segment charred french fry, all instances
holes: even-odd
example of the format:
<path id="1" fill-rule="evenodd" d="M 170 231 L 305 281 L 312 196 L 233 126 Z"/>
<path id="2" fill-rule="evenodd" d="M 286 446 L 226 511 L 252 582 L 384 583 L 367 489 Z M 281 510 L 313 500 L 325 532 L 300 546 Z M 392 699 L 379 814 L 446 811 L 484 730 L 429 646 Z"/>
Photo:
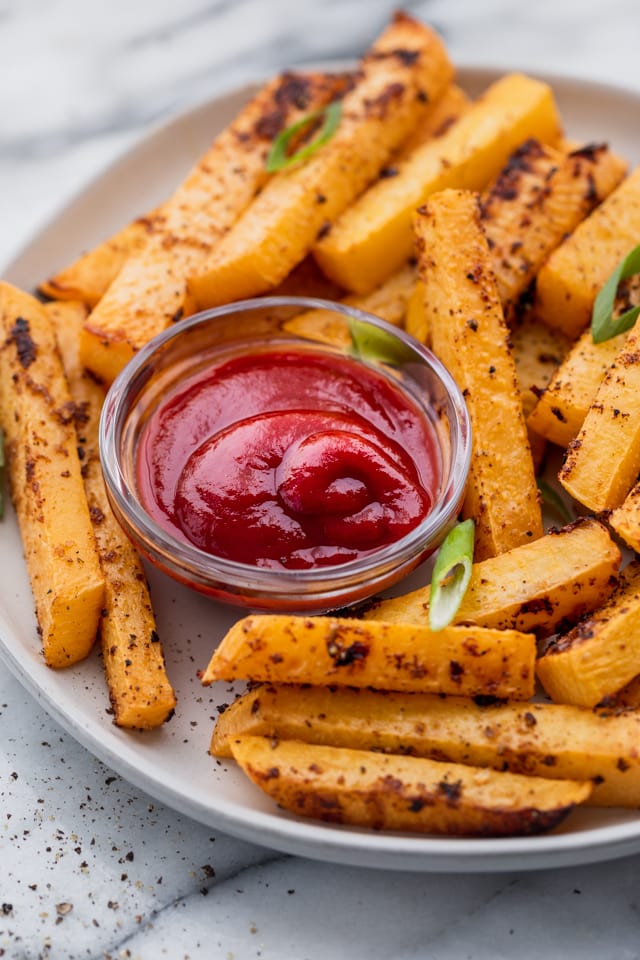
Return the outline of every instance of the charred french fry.
<path id="1" fill-rule="evenodd" d="M 239 221 L 215 249 L 200 274 L 190 279 L 190 290 L 199 307 L 208 307 L 264 292 L 279 283 L 311 249 L 318 236 L 322 234 L 379 173 L 427 111 L 428 101 L 437 99 L 449 85 L 453 70 L 441 40 L 433 31 L 404 14 L 398 14 L 361 62 L 356 85 L 344 96 L 341 121 L 332 138 L 302 164 L 276 173 Z M 397 263 L 398 269 L 410 255 L 410 250 Z"/>
<path id="2" fill-rule="evenodd" d="M 82 255 L 74 262 L 41 284 L 39 288 L 41 293 L 55 300 L 79 301 L 93 307 L 97 304 L 124 265 L 128 257 L 133 255 L 143 248 L 150 234 L 161 221 L 162 213 L 160 208 L 144 216 L 134 220 L 105 241 Z"/>
<path id="3" fill-rule="evenodd" d="M 537 672 L 540 680 L 549 696 L 558 703 L 569 703 L 590 707 L 613 695 L 640 673 L 640 563 L 634 562 L 622 571 L 618 588 L 605 603 L 567 633 L 553 641 L 546 652 L 537 662 Z"/>
<path id="4" fill-rule="evenodd" d="M 586 802 L 592 790 L 591 784 L 564 780 L 557 781 L 412 757 L 406 757 L 286 741 L 273 741 L 260 737 L 242 736 L 232 740 L 233 756 L 251 780 L 280 805 L 291 812 L 321 820 L 383 830 L 394 830 L 476 836 L 534 835 L 557 826 L 576 804 Z"/>
<path id="5" fill-rule="evenodd" d="M 565 460 L 559 474 L 560 482 L 572 497 L 595 513 L 619 507 L 632 488 L 640 472 L 640 327 L 636 323 L 603 378 L 577 437 L 570 443 Z"/>
<path id="6" fill-rule="evenodd" d="M 560 704 L 511 702 L 483 705 L 465 697 L 391 693 L 366 689 L 303 687 L 288 685 L 262 685 L 240 696 L 216 721 L 211 742 L 211 753 L 216 756 L 232 756 L 233 738 L 248 735 L 332 746 L 424 757 L 554 779 L 573 779 L 594 782 L 590 805 L 640 807 L 640 759 L 637 748 L 640 731 L 640 712 L 613 713 Z"/>
<path id="7" fill-rule="evenodd" d="M 495 183 L 482 200 L 482 222 L 489 241 L 499 295 L 507 319 L 515 315 L 519 299 L 536 275 L 540 267 L 552 252 L 598 204 L 602 202 L 621 181 L 627 169 L 624 161 L 603 146 L 589 146 L 566 153 L 529 140 L 512 155 Z"/>
<path id="8" fill-rule="evenodd" d="M 612 592 L 621 560 L 620 551 L 601 522 L 586 517 L 560 530 L 553 530 L 538 540 L 482 562 L 473 564 L 470 582 L 456 615 L 456 622 L 476 624 L 501 629 L 513 629 L 535 633 L 540 637 L 550 636 L 565 622 L 575 623 L 579 618 L 600 606 Z M 393 622 L 427 624 L 430 588 L 426 586 L 407 594 L 378 602 L 365 613 L 363 617 Z"/>
<path id="9" fill-rule="evenodd" d="M 635 553 L 640 553 L 640 481 L 634 486 L 621 505 L 612 511 L 608 518 L 609 525 Z"/>
<path id="10" fill-rule="evenodd" d="M 625 344 L 627 333 L 621 334 L 601 343 L 594 343 L 590 330 L 582 334 L 572 347 L 547 384 L 534 407 L 528 413 L 527 425 L 538 434 L 551 442 L 565 447 L 576 437 L 582 426 L 605 373 Z"/>
<path id="11" fill-rule="evenodd" d="M 84 485 L 105 583 L 105 596 L 100 618 L 100 633 L 103 661 L 116 725 L 129 728 L 150 729 L 160 725 L 172 715 L 176 702 L 174 693 L 166 673 L 162 645 L 158 634 L 145 574 L 140 558 L 111 511 L 103 480 L 98 451 L 98 427 L 104 392 L 101 386 L 81 368 L 78 355 L 78 334 L 87 315 L 82 303 L 50 303 L 46 309 L 52 319 L 73 401 L 78 412 L 78 441 L 82 456 Z"/>
<path id="12" fill-rule="evenodd" d="M 474 519 L 476 526 L 475 560 L 482 560 L 541 537 L 543 532 L 541 512 L 515 367 L 491 262 L 489 246 L 481 225 L 478 196 L 469 192 L 448 190 L 434 195 L 425 207 L 418 209 L 415 224 L 419 271 L 425 288 L 425 307 L 432 348 L 454 377 L 466 400 L 472 427 L 473 449 L 463 515 Z"/>
<path id="13" fill-rule="evenodd" d="M 12 497 L 19 522 L 45 660 L 50 667 L 65 667 L 86 657 L 95 642 L 105 587 L 84 492 L 74 421 L 75 409 L 68 389 L 50 321 L 42 305 L 27 294 L 5 283 L 0 284 L 0 419 L 5 435 L 7 467 Z"/>
<path id="14" fill-rule="evenodd" d="M 213 655 L 202 679 L 205 685 L 217 680 L 247 679 L 256 681 L 346 685 L 393 690 L 480 695 L 526 699 L 533 694 L 534 636 L 512 630 L 497 630 L 475 627 L 449 627 L 434 633 L 427 627 L 324 616 L 311 618 L 280 615 L 246 616 L 230 629 Z"/>
<path id="15" fill-rule="evenodd" d="M 640 166 L 614 190 L 607 199 L 588 216 L 554 252 L 540 270 L 536 282 L 536 310 L 545 323 L 561 330 L 569 337 L 576 338 L 590 321 L 596 295 L 618 264 L 638 242 L 640 231 Z"/>
<path id="16" fill-rule="evenodd" d="M 560 122 L 550 87 L 520 74 L 511 74 L 494 83 L 449 130 L 439 138 L 427 141 L 397 165 L 396 175 L 376 183 L 340 217 L 327 235 L 315 245 L 314 254 L 324 271 L 343 287 L 357 293 L 366 293 L 381 282 L 404 263 L 413 251 L 412 219 L 414 211 L 433 193 L 450 187 L 481 190 L 496 176 L 513 150 L 529 137 L 537 137 L 541 142 L 554 144 L 560 136 Z"/>
<path id="17" fill-rule="evenodd" d="M 249 102 L 235 119 L 217 138 L 173 195 L 162 207 L 162 213 L 141 249 L 133 252 L 87 320 L 81 339 L 81 355 L 84 365 L 105 382 L 110 382 L 135 352 L 157 333 L 194 309 L 187 293 L 187 277 L 203 263 L 215 245 L 251 202 L 268 178 L 265 160 L 275 135 L 290 123 L 334 98 L 344 90 L 347 80 L 339 75 L 286 73 L 268 82 Z"/>

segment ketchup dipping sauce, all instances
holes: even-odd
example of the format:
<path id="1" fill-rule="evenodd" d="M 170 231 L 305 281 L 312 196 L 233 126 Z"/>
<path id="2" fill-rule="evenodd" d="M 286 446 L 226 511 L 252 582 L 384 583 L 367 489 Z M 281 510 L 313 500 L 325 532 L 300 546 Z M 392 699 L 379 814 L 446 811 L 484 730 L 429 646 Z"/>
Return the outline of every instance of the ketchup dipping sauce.
<path id="1" fill-rule="evenodd" d="M 193 317 L 161 335 L 139 353 L 116 380 L 106 402 L 101 434 L 101 453 L 107 486 L 117 517 L 145 555 L 174 578 L 221 599 L 257 609 L 321 611 L 358 601 L 395 581 L 435 548 L 457 516 L 468 465 L 469 432 L 463 400 L 437 360 L 405 333 L 342 305 L 294 298 L 267 298 L 237 303 Z M 313 308 L 334 312 L 330 345 L 296 335 L 296 317 Z"/>

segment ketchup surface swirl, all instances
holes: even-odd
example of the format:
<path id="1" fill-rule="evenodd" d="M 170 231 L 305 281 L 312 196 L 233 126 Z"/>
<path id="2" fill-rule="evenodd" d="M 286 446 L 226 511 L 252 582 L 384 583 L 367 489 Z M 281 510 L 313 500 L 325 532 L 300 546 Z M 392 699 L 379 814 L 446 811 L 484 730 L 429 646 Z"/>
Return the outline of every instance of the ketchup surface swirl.
<path id="1" fill-rule="evenodd" d="M 384 376 L 356 361 L 312 349 L 269 348 L 229 359 L 187 380 L 167 396 L 150 417 L 142 433 L 137 454 L 137 477 L 141 501 L 155 520 L 169 532 L 215 556 L 267 568 L 310 568 L 343 563 L 397 540 L 414 528 L 430 511 L 440 479 L 440 452 L 433 425 L 411 398 Z"/>

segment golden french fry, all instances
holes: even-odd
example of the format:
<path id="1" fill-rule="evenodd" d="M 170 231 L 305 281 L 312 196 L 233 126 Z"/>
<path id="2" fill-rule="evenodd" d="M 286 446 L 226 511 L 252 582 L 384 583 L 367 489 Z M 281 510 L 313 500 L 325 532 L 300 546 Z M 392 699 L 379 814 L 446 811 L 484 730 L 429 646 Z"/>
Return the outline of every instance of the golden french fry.
<path id="1" fill-rule="evenodd" d="M 214 250 L 208 263 L 188 284 L 199 307 L 209 307 L 261 293 L 278 284 L 311 249 L 316 240 L 375 178 L 427 111 L 429 101 L 437 99 L 449 85 L 454 72 L 438 34 L 404 14 L 398 14 L 362 60 L 354 88 L 344 96 L 341 121 L 333 137 L 303 164 L 276 173 L 239 221 Z M 410 250 L 396 263 L 398 268 L 409 258 Z"/>
<path id="2" fill-rule="evenodd" d="M 553 641 L 546 652 L 537 662 L 537 674 L 547 694 L 556 702 L 591 707 L 620 690 L 640 672 L 640 563 L 632 562 L 620 573 L 620 585 L 605 603 L 567 633 Z"/>
<path id="3" fill-rule="evenodd" d="M 525 699 L 532 695 L 535 643 L 534 636 L 516 631 L 474 627 L 450 627 L 434 632 L 427 627 L 324 616 L 311 618 L 281 615 L 255 615 L 244 618 L 231 627 L 214 653 L 202 678 L 204 685 L 216 680 L 248 679 L 257 681 L 310 683 L 316 685 L 333 684 L 406 691 L 484 695 Z"/>
<path id="4" fill-rule="evenodd" d="M 29 295 L 3 282 L 0 286 L 0 421 L 4 430 L 9 481 L 20 528 L 33 594 L 45 661 L 52 667 L 66 667 L 86 657 L 95 641 L 105 588 L 83 486 L 74 420 L 76 412 L 66 382 L 51 323 L 43 306 Z"/>
<path id="5" fill-rule="evenodd" d="M 233 756 L 253 782 L 284 808 L 291 812 L 321 820 L 377 829 L 479 836 L 499 836 L 536 834 L 552 828 L 562 821 L 574 806 L 587 800 L 592 790 L 592 784 L 562 780 L 550 780 L 417 758 L 314 745 L 292 741 L 273 741 L 260 737 L 242 736 L 232 741 Z"/>
<path id="6" fill-rule="evenodd" d="M 346 79 L 340 75 L 285 73 L 266 83 L 221 134 L 162 208 L 162 212 L 143 246 L 132 253 L 88 319 L 81 337 L 81 355 L 83 363 L 105 382 L 110 382 L 137 350 L 156 334 L 195 309 L 187 291 L 187 277 L 198 268 L 219 240 L 251 202 L 268 178 L 265 160 L 277 132 L 309 111 L 324 105 L 344 90 Z"/>
<path id="7" fill-rule="evenodd" d="M 426 205 L 417 211 L 415 224 L 419 271 L 425 290 L 425 309 L 432 348 L 451 372 L 466 399 L 472 427 L 473 449 L 463 514 L 474 519 L 476 527 L 475 559 L 482 560 L 539 538 L 543 532 L 540 504 L 515 368 L 491 262 L 489 246 L 481 224 L 478 197 L 470 192 L 449 190 L 433 195 Z"/>
<path id="8" fill-rule="evenodd" d="M 621 559 L 620 551 L 603 524 L 592 518 L 584 518 L 560 530 L 552 530 L 542 538 L 495 557 L 473 564 L 470 582 L 456 615 L 456 622 L 477 624 L 498 629 L 513 629 L 535 633 L 540 637 L 550 636 L 565 622 L 574 623 L 582 616 L 593 611 L 603 603 L 613 590 Z M 364 614 L 365 619 L 384 620 L 389 622 L 427 624 L 430 588 L 426 586 L 407 594 L 377 602 Z"/>
<path id="9" fill-rule="evenodd" d="M 82 462 L 85 491 L 97 544 L 101 567 L 105 580 L 105 593 L 100 622 L 100 635 L 103 660 L 116 725 L 130 728 L 149 729 L 159 726 L 172 715 L 177 700 L 166 672 L 162 647 L 158 633 L 145 573 L 139 556 L 113 515 L 107 496 L 99 460 L 98 441 L 99 420 L 105 391 L 80 365 L 78 335 L 87 314 L 82 304 L 69 301 L 50 304 L 45 308 L 52 320 L 72 398 L 81 417 L 78 427 L 79 445 L 83 452 Z"/>
<path id="10" fill-rule="evenodd" d="M 327 235 L 316 244 L 314 253 L 323 270 L 344 288 L 363 294 L 372 289 L 402 265 L 413 252 L 412 218 L 414 211 L 434 193 L 449 187 L 482 190 L 503 166 L 511 152 L 528 137 L 537 137 L 541 142 L 554 144 L 560 136 L 560 122 L 550 86 L 519 74 L 510 74 L 494 83 L 449 130 L 437 139 L 428 141 L 399 163 L 396 176 L 376 183 L 340 217 Z"/>
<path id="11" fill-rule="evenodd" d="M 561 330 L 571 338 L 577 337 L 589 322 L 596 295 L 621 260 L 636 246 L 640 232 L 640 166 L 610 194 L 602 204 L 593 211 L 553 253 L 539 271 L 536 284 L 536 310 L 545 323 Z"/>
<path id="12" fill-rule="evenodd" d="M 604 376 L 577 437 L 570 443 L 559 477 L 561 483 L 572 497 L 595 513 L 620 506 L 640 474 L 640 327 L 636 323 Z"/>
<path id="13" fill-rule="evenodd" d="M 594 782 L 590 805 L 640 807 L 640 758 L 637 747 L 640 730 L 640 712 L 615 713 L 559 704 L 510 702 L 482 704 L 463 697 L 413 693 L 398 693 L 338 687 L 318 687 L 287 685 L 262 685 L 243 694 L 218 717 L 212 735 L 210 753 L 222 757 L 232 757 L 232 743 L 235 737 L 248 735 L 332 746 L 424 757 L 554 779 L 571 779 Z"/>

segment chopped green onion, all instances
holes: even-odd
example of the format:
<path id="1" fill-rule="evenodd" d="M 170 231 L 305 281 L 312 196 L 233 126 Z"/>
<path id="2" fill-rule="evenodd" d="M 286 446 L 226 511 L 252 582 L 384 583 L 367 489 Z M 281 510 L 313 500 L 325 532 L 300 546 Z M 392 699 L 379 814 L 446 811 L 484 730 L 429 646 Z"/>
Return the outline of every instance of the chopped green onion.
<path id="1" fill-rule="evenodd" d="M 567 523 L 571 523 L 575 518 L 570 509 L 558 492 L 543 479 L 538 479 L 537 485 L 544 502 L 561 518 Z"/>
<path id="2" fill-rule="evenodd" d="M 0 427 L 0 519 L 2 519 L 4 515 L 4 498 L 5 476 L 5 443 L 4 432 Z"/>
<path id="3" fill-rule="evenodd" d="M 349 328 L 351 339 L 350 355 L 364 360 L 385 362 L 393 364 L 402 364 L 416 358 L 412 349 L 391 333 L 368 322 L 351 317 L 349 321 Z"/>
<path id="4" fill-rule="evenodd" d="M 334 101 L 326 107 L 312 112 L 300 120 L 292 124 L 278 134 L 273 143 L 266 160 L 266 168 L 269 173 L 274 173 L 303 162 L 331 139 L 338 127 L 341 118 L 342 106 L 341 101 Z M 307 126 L 323 117 L 324 121 L 316 137 L 290 156 L 287 151 L 292 139 Z"/>
<path id="5" fill-rule="evenodd" d="M 594 343 L 600 343 L 612 338 L 630 329 L 634 324 L 640 312 L 640 305 L 633 307 L 614 319 L 613 313 L 617 293 L 620 282 L 640 272 L 640 244 L 626 256 L 614 271 L 599 292 L 593 306 L 591 326 L 592 338 Z"/>
<path id="6" fill-rule="evenodd" d="M 440 547 L 433 570 L 429 607 L 429 622 L 431 630 L 438 631 L 447 626 L 453 619 L 465 594 L 471 576 L 473 559 L 474 541 L 474 521 L 469 519 L 460 523 L 451 530 Z"/>

